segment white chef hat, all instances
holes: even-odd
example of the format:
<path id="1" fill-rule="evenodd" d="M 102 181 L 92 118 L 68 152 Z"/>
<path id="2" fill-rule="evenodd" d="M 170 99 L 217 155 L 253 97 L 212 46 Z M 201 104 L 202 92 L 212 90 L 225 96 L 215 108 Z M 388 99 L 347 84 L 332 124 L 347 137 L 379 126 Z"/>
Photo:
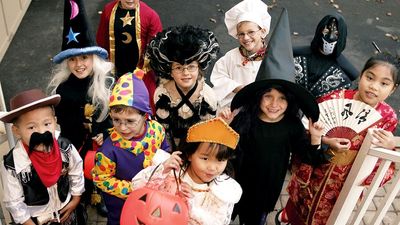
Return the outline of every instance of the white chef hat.
<path id="1" fill-rule="evenodd" d="M 260 0 L 243 0 L 225 13 L 225 23 L 227 27 L 229 34 L 235 38 L 237 38 L 237 24 L 243 21 L 253 22 L 260 26 L 261 28 L 266 29 L 268 35 L 270 28 L 271 17 L 268 11 L 268 7 L 265 3 Z"/>

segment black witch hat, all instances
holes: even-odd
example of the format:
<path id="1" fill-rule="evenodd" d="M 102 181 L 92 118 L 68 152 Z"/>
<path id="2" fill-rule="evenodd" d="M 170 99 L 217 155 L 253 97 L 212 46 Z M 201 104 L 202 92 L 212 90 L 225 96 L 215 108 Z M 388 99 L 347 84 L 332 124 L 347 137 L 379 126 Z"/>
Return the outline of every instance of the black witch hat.
<path id="1" fill-rule="evenodd" d="M 267 52 L 267 56 L 263 60 L 257 75 L 256 81 L 246 86 L 237 93 L 233 99 L 231 105 L 232 111 L 237 108 L 249 103 L 248 99 L 253 99 L 258 91 L 266 89 L 274 85 L 279 85 L 283 87 L 294 95 L 300 108 L 307 117 L 311 117 L 312 121 L 317 121 L 319 117 L 319 108 L 314 96 L 306 89 L 295 83 L 295 70 L 292 49 L 290 34 L 289 22 L 287 10 L 284 7 L 269 41 Z"/>
<path id="2" fill-rule="evenodd" d="M 105 59 L 107 58 L 108 54 L 106 50 L 102 48 L 97 46 L 92 36 L 90 27 L 89 27 L 86 14 L 83 0 L 64 0 L 64 23 L 62 39 L 62 51 L 55 56 L 54 55 L 53 61 L 56 63 L 61 63 L 65 59 L 69 58 L 73 56 L 88 54 L 95 54 Z"/>

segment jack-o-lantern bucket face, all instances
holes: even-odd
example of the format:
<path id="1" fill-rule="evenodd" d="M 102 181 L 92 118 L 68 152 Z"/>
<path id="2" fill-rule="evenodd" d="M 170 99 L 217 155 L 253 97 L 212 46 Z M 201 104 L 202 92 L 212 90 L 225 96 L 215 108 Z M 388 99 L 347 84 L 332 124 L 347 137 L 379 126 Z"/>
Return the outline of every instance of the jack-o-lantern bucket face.
<path id="1" fill-rule="evenodd" d="M 135 190 L 128 197 L 123 207 L 120 221 L 121 225 L 168 225 L 172 224 L 179 225 L 188 225 L 189 217 L 188 207 L 185 199 L 179 196 L 171 194 L 170 193 L 152 189 L 147 187 L 143 187 Z"/>

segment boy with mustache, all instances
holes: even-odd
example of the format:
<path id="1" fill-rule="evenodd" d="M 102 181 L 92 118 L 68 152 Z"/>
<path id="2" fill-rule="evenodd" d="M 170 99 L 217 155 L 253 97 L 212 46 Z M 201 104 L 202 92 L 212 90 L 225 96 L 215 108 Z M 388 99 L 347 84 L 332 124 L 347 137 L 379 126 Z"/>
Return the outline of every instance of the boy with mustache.
<path id="1" fill-rule="evenodd" d="M 16 144 L 3 159 L 1 166 L 2 181 L 4 185 L 3 202 L 17 224 L 31 225 L 36 224 L 79 224 L 75 210 L 79 204 L 81 195 L 84 190 L 84 184 L 82 164 L 82 160 L 74 146 L 66 139 L 60 137 L 56 131 L 56 118 L 54 112 L 54 106 L 60 102 L 60 95 L 46 96 L 40 89 L 32 89 L 18 94 L 10 100 L 10 111 L 0 115 L 0 120 L 6 123 L 12 123 L 12 130 L 15 136 L 19 139 Z"/>

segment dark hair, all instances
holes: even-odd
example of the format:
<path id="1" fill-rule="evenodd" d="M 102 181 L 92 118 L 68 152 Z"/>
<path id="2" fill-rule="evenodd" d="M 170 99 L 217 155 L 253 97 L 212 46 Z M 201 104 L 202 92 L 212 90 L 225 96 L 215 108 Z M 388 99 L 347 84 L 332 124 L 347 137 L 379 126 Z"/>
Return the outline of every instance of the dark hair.
<path id="1" fill-rule="evenodd" d="M 247 104 L 243 105 L 238 115 L 234 119 L 231 124 L 231 127 L 238 133 L 243 141 L 250 132 L 251 127 L 254 127 L 255 121 L 258 119 L 260 111 L 260 105 L 264 94 L 274 89 L 285 95 L 286 99 L 288 103 L 288 107 L 284 113 L 285 117 L 296 118 L 300 118 L 299 112 L 299 108 L 295 100 L 295 96 L 290 92 L 286 89 L 279 85 L 271 85 L 266 89 L 258 90 L 255 95 L 255 98 L 248 101 Z"/>
<path id="2" fill-rule="evenodd" d="M 227 165 L 224 171 L 222 172 L 229 176 L 233 176 L 233 168 L 230 162 L 230 161 L 234 156 L 234 150 L 224 145 L 216 143 L 210 143 L 209 148 L 210 151 L 216 151 L 216 158 L 219 160 L 228 160 Z M 184 140 L 179 144 L 178 150 L 182 152 L 181 159 L 182 157 L 183 163 L 184 172 L 183 175 L 185 173 L 190 164 L 189 158 L 192 155 L 196 152 L 202 142 L 193 142 L 189 143 Z"/>
<path id="3" fill-rule="evenodd" d="M 375 55 L 369 58 L 362 69 L 360 77 L 362 76 L 365 71 L 377 65 L 382 65 L 387 64 L 390 68 L 391 74 L 396 88 L 400 83 L 400 76 L 399 72 L 400 68 L 400 59 L 386 52 L 382 52 Z"/>

